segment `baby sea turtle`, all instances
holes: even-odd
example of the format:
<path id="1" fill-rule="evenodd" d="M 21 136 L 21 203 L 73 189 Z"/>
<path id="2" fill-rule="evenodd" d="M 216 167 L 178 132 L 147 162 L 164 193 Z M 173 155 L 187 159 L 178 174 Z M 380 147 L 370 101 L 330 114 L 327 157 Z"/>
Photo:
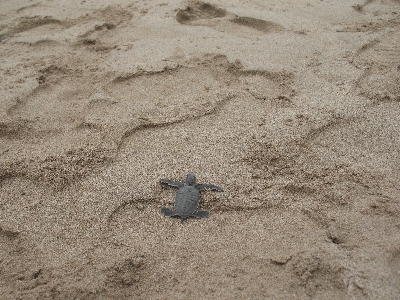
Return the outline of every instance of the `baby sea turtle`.
<path id="1" fill-rule="evenodd" d="M 205 218 L 209 216 L 209 211 L 202 211 L 198 212 L 196 211 L 199 205 L 200 199 L 200 191 L 205 190 L 212 190 L 223 191 L 220 187 L 210 184 L 196 184 L 196 176 L 192 173 L 188 173 L 185 183 L 162 179 L 159 182 L 164 183 L 174 187 L 178 187 L 179 189 L 174 201 L 174 209 L 172 210 L 165 207 L 161 209 L 161 213 L 165 216 L 169 217 L 174 216 L 180 216 L 183 220 L 191 216 L 198 218 Z"/>

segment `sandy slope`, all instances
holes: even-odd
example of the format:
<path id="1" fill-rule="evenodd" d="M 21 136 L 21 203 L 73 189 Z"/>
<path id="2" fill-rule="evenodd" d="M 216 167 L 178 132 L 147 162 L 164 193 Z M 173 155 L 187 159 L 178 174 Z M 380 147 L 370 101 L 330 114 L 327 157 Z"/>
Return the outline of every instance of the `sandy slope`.
<path id="1" fill-rule="evenodd" d="M 400 292 L 400 46 L 400 2 L 393 0 L 369 1 L 223 1 L 212 3 L 169 1 L 0 1 L 0 299 L 384 299 L 398 299 Z M 201 208 L 212 212 L 208 219 L 190 219 L 182 223 L 177 218 L 164 218 L 159 211 L 162 206 L 172 207 L 175 190 L 163 187 L 157 182 L 161 178 L 183 181 L 189 171 L 195 172 L 199 183 L 211 183 L 223 187 L 224 193 L 203 192 Z"/>

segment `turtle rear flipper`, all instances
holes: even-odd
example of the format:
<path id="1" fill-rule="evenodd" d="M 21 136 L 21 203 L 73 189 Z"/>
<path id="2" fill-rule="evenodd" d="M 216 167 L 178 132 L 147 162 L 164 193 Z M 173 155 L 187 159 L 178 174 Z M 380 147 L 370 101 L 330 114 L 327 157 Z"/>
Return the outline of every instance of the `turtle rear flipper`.
<path id="1" fill-rule="evenodd" d="M 219 187 L 211 184 L 199 184 L 201 185 L 196 185 L 196 189 L 200 190 L 198 191 L 205 190 L 216 190 L 221 192 L 223 191 L 222 188 Z"/>
<path id="2" fill-rule="evenodd" d="M 165 207 L 161 209 L 161 214 L 162 214 L 167 217 L 170 217 L 176 215 L 176 213 L 170 209 Z"/>
<path id="3" fill-rule="evenodd" d="M 191 215 L 195 217 L 198 218 L 205 218 L 209 217 L 209 212 L 207 211 L 199 211 L 201 212 L 196 212 Z"/>
<path id="4" fill-rule="evenodd" d="M 160 182 L 163 183 L 167 184 L 171 186 L 178 187 L 183 187 L 184 185 L 185 184 L 181 182 L 177 182 L 169 180 L 164 179 L 160 179 Z"/>

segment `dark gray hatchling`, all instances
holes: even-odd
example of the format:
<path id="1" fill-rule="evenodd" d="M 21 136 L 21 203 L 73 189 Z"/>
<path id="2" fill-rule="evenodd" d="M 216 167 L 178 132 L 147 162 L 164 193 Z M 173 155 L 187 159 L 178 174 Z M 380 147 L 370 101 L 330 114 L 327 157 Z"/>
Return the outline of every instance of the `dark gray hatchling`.
<path id="1" fill-rule="evenodd" d="M 178 187 L 179 189 L 174 201 L 174 210 L 165 207 L 161 209 L 161 213 L 165 216 L 169 217 L 174 216 L 180 216 L 183 220 L 191 216 L 198 218 L 205 218 L 209 216 L 209 211 L 203 211 L 197 212 L 198 207 L 200 202 L 200 191 L 205 190 L 212 190 L 223 191 L 220 187 L 210 184 L 196 184 L 196 176 L 192 173 L 188 173 L 185 183 L 162 179 L 159 182 L 164 183 L 174 187 Z"/>

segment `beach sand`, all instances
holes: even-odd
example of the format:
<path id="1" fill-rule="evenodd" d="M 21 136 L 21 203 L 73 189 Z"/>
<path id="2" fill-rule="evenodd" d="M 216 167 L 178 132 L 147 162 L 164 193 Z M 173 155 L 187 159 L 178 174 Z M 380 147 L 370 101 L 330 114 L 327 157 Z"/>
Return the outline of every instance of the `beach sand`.
<path id="1" fill-rule="evenodd" d="M 0 299 L 400 299 L 400 2 L 395 0 L 223 1 L 202 2 L 166 1 L 132 1 L 2 0 L 0 7 Z M 165 218 L 159 211 L 163 207 L 172 208 L 176 190 L 161 185 L 159 179 L 184 181 L 189 171 L 196 174 L 198 182 L 219 185 L 225 192 L 203 191 L 199 210 L 211 211 L 208 219 Z"/>

